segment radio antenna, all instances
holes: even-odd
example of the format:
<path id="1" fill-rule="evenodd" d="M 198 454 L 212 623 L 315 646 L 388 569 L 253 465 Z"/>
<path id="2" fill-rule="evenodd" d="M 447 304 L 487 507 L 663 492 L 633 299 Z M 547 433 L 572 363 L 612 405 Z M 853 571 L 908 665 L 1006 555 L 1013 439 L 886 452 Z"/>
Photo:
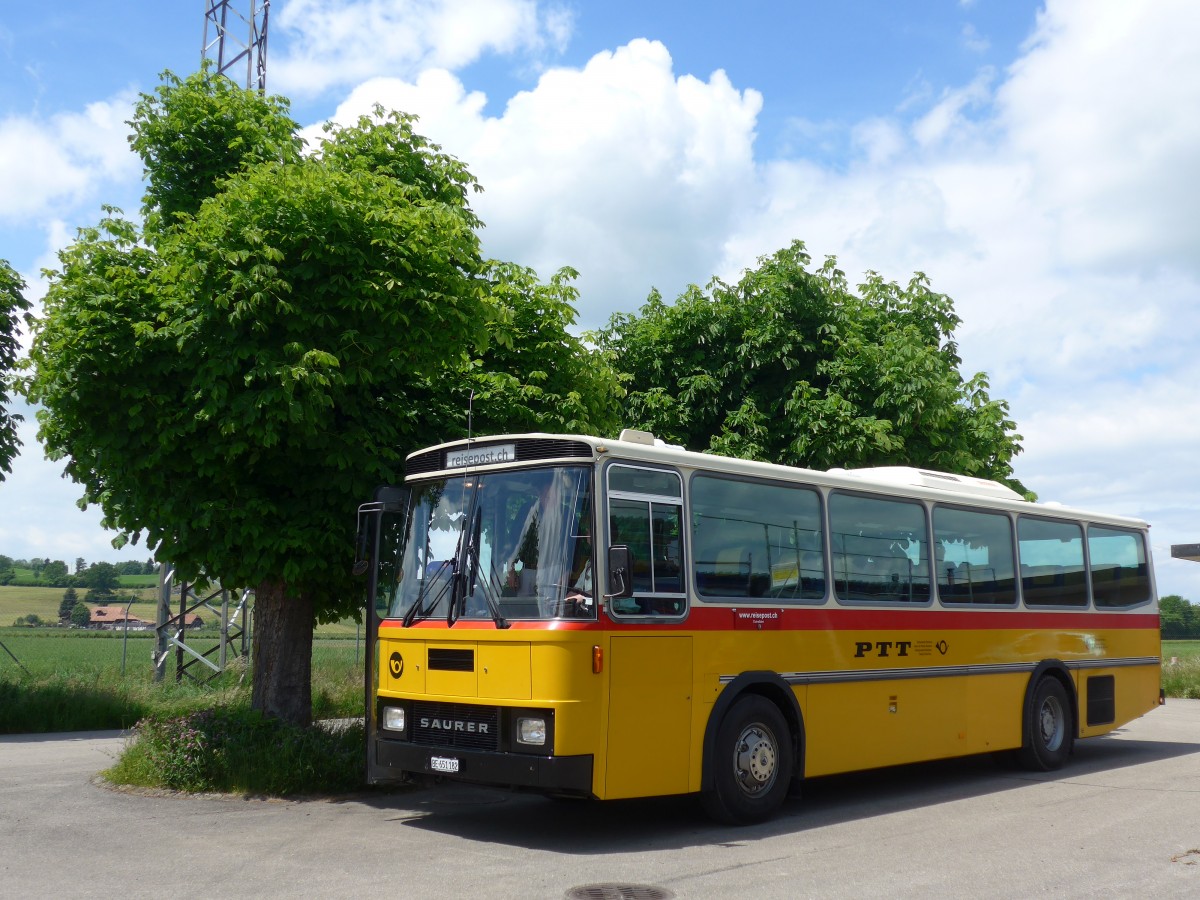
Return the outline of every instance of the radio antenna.
<path id="1" fill-rule="evenodd" d="M 468 434 L 467 436 L 468 446 L 471 441 L 473 433 L 473 411 L 474 389 L 472 389 L 469 396 L 468 415 Z"/>

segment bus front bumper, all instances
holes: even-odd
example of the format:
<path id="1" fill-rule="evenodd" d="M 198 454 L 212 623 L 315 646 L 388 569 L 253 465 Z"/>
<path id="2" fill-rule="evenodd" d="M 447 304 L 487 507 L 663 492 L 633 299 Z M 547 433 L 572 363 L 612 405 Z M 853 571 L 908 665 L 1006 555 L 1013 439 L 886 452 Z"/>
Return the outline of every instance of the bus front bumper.
<path id="1" fill-rule="evenodd" d="M 476 783 L 523 788 L 552 793 L 569 793 L 589 797 L 592 793 L 593 755 L 550 757 L 511 753 L 439 748 L 379 738 L 375 742 L 375 772 L 384 780 L 404 772 L 438 776 Z M 450 772 L 434 766 L 433 759 L 456 761 L 457 771 Z"/>

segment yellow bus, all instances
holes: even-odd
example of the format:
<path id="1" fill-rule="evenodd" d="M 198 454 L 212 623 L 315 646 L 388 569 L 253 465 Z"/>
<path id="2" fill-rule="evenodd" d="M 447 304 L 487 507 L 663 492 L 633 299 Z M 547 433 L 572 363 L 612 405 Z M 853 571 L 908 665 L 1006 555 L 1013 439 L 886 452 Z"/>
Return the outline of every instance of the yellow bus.
<path id="1" fill-rule="evenodd" d="M 601 800 L 696 793 L 713 817 L 733 824 L 770 817 L 803 778 L 984 752 L 1011 751 L 1025 766 L 1046 771 L 1064 765 L 1076 739 L 1105 734 L 1160 703 L 1159 620 L 1145 522 L 1030 502 L 998 482 L 902 467 L 821 472 L 685 451 L 629 429 L 616 440 L 570 435 L 506 435 L 444 444 L 409 455 L 404 486 L 385 488 L 360 509 L 362 568 L 370 561 L 367 779 L 375 784 L 420 774 Z"/>

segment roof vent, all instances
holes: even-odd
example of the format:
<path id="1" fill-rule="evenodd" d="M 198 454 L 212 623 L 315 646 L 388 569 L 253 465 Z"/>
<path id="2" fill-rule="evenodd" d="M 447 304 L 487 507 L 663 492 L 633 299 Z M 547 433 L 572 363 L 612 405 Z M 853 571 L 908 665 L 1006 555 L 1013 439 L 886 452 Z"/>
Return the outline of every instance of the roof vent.
<path id="1" fill-rule="evenodd" d="M 900 466 L 885 467 L 869 467 L 842 471 L 838 473 L 868 480 L 894 485 L 924 487 L 1007 500 L 1025 500 L 1022 495 L 1001 483 L 981 478 Z"/>
<path id="2" fill-rule="evenodd" d="M 621 431 L 619 441 L 641 444 L 649 446 L 655 446 L 655 437 L 651 432 L 627 428 Z"/>

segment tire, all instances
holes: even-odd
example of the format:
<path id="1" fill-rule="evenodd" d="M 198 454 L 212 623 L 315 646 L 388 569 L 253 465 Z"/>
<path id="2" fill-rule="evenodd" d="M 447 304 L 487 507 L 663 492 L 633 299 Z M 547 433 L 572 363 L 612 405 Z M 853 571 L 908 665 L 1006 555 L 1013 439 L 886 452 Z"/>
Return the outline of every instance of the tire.
<path id="1" fill-rule="evenodd" d="M 701 796 L 703 806 L 711 817 L 724 824 L 739 825 L 763 821 L 778 810 L 787 796 L 793 770 L 793 742 L 787 723 L 777 707 L 763 696 L 748 694 L 735 702 L 718 727 L 712 762 L 713 784 Z"/>
<path id="2" fill-rule="evenodd" d="M 1045 676 L 1038 683 L 1034 691 L 1032 701 L 1027 708 L 1026 720 L 1023 724 L 1023 743 L 1017 754 L 1018 761 L 1025 768 L 1034 771 L 1050 771 L 1060 769 L 1067 760 L 1072 749 L 1074 737 L 1074 724 L 1071 704 L 1066 690 L 1060 681 L 1052 676 Z"/>

